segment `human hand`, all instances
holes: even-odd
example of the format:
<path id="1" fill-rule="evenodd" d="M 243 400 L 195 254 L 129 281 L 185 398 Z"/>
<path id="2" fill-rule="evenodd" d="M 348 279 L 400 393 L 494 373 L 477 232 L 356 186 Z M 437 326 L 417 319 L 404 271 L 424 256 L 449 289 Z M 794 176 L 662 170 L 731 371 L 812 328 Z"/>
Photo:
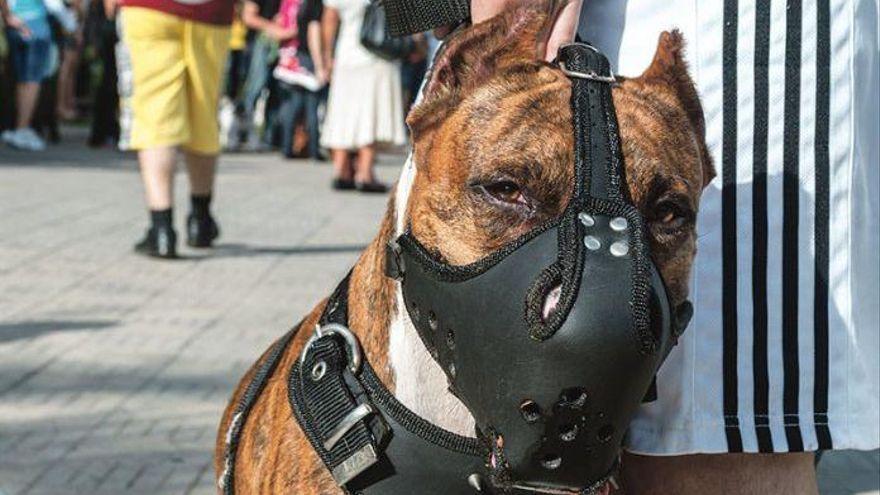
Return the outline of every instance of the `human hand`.
<path id="1" fill-rule="evenodd" d="M 277 41 L 282 42 L 289 40 L 293 38 L 298 35 L 298 30 L 295 24 L 289 27 L 283 27 L 277 24 L 273 24 L 272 26 L 267 29 L 266 34 Z"/>
<path id="2" fill-rule="evenodd" d="M 569 0 L 559 14 L 555 21 L 548 40 L 544 56 L 547 61 L 551 61 L 555 58 L 559 48 L 563 45 L 573 41 L 576 31 L 583 0 Z M 471 0 L 471 22 L 475 24 L 489 19 L 500 13 L 509 6 L 512 0 Z M 451 32 L 450 26 L 436 29 L 434 35 L 441 39 Z"/>
<path id="3" fill-rule="evenodd" d="M 31 37 L 31 33 L 26 23 L 14 15 L 10 14 L 4 19 L 5 25 L 9 28 L 18 31 L 23 38 L 27 39 Z"/>

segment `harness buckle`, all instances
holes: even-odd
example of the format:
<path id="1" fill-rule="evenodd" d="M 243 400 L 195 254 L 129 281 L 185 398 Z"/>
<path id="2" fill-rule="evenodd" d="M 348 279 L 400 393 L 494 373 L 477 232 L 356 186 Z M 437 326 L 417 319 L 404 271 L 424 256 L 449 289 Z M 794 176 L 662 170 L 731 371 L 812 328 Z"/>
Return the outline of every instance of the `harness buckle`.
<path id="1" fill-rule="evenodd" d="M 349 364 L 348 368 L 355 376 L 359 372 L 362 361 L 362 355 L 360 345 L 355 335 L 348 328 L 343 325 L 334 323 L 323 325 L 316 325 L 315 331 L 306 343 L 302 352 L 300 359 L 300 365 L 304 366 L 309 351 L 316 341 L 324 337 L 330 335 L 338 335 L 343 338 L 348 348 Z"/>
<path id="2" fill-rule="evenodd" d="M 607 75 L 598 73 L 592 70 L 587 71 L 585 72 L 573 70 L 566 68 L 565 61 L 561 59 L 558 64 L 562 72 L 569 77 L 611 84 L 618 82 L 612 70 L 610 67 Z M 589 49 L 597 53 L 601 53 L 598 49 L 587 43 L 566 43 L 559 48 L 560 52 L 565 48 L 572 45 L 578 45 Z"/>

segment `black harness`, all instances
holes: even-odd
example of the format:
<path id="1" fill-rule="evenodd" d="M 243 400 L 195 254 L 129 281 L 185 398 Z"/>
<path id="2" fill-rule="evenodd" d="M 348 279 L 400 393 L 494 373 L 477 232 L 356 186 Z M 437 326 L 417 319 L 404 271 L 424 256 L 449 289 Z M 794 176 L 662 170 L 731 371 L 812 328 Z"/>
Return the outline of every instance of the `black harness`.
<path id="1" fill-rule="evenodd" d="M 408 232 L 389 243 L 386 258 L 388 275 L 400 281 L 407 312 L 427 349 L 447 375 L 451 389 L 476 419 L 477 430 L 474 439 L 454 434 L 425 421 L 400 404 L 378 379 L 348 327 L 348 277 L 337 287 L 301 357 L 288 373 L 289 399 L 295 418 L 337 483 L 346 493 L 367 495 L 442 494 L 588 494 L 604 486 L 616 468 L 620 445 L 631 418 L 651 386 L 654 375 L 688 323 L 692 310 L 688 301 L 673 309 L 646 242 L 642 217 L 628 197 L 611 87 L 614 82 L 607 59 L 590 45 L 572 44 L 560 49 L 559 65 L 572 79 L 572 107 L 575 138 L 575 190 L 564 214 L 471 266 L 452 266 L 435 257 Z M 279 341 L 248 386 L 230 427 L 225 470 L 220 481 L 225 494 L 233 494 L 236 444 L 249 411 L 291 339 L 290 335 Z M 544 301 L 555 291 L 560 299 L 553 313 L 543 314 Z"/>

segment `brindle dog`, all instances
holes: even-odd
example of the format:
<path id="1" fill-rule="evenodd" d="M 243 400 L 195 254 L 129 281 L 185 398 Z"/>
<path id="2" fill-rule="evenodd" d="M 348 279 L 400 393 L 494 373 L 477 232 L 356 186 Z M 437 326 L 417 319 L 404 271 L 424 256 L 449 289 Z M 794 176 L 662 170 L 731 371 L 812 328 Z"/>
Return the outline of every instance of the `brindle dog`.
<path id="1" fill-rule="evenodd" d="M 396 356 L 390 346 L 390 325 L 398 310 L 396 299 L 397 283 L 384 276 L 384 247 L 394 234 L 398 214 L 403 214 L 417 239 L 453 265 L 474 262 L 563 211 L 573 188 L 573 135 L 569 103 L 571 82 L 556 66 L 540 61 L 544 41 L 562 2 L 551 0 L 529 0 L 493 19 L 464 29 L 452 36 L 436 63 L 423 100 L 408 117 L 414 141 L 414 158 L 417 168 L 405 212 L 396 212 L 392 197 L 378 235 L 354 266 L 349 303 L 350 324 L 378 376 L 392 390 L 407 374 L 443 372 L 412 369 L 399 363 L 420 362 L 419 366 L 435 366 L 410 356 Z M 652 64 L 639 78 L 621 79 L 612 91 L 620 126 L 628 187 L 635 204 L 646 218 L 652 253 L 667 283 L 673 305 L 681 304 L 688 291 L 688 279 L 695 253 L 695 222 L 701 191 L 715 174 L 704 141 L 704 121 L 699 100 L 683 58 L 684 41 L 678 32 L 663 33 Z M 322 302 L 308 315 L 249 416 L 239 443 L 235 474 L 235 493 L 314 495 L 340 493 L 294 420 L 288 401 L 287 376 L 324 307 Z M 456 416 L 431 410 L 433 396 L 448 395 L 444 386 L 436 389 L 423 383 L 407 393 L 428 396 L 415 407 L 413 399 L 402 400 L 420 415 L 461 431 L 469 418 L 440 421 L 439 416 Z M 223 469 L 224 442 L 233 409 L 258 365 L 244 376 L 220 424 L 215 460 L 218 477 Z"/>

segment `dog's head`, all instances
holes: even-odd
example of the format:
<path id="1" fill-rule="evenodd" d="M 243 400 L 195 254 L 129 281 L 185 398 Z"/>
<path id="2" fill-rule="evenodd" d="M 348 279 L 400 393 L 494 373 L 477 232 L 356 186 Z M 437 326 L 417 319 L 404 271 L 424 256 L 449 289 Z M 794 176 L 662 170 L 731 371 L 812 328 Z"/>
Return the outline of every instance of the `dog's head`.
<path id="1" fill-rule="evenodd" d="M 570 102 L 571 82 L 557 66 L 543 62 L 541 56 L 552 23 L 564 2 L 557 0 L 528 0 L 492 19 L 459 32 L 450 39 L 436 61 L 422 101 L 407 118 L 414 138 L 415 161 L 418 170 L 410 198 L 408 213 L 413 235 L 434 253 L 453 265 L 472 263 L 558 215 L 566 208 L 573 189 L 574 149 Z M 687 298 L 688 277 L 696 249 L 695 222 L 701 191 L 715 174 L 704 140 L 704 121 L 699 99 L 683 58 L 684 42 L 678 31 L 661 35 L 653 63 L 640 77 L 621 79 L 613 92 L 631 198 L 646 219 L 652 254 L 667 284 L 674 305 Z"/>

